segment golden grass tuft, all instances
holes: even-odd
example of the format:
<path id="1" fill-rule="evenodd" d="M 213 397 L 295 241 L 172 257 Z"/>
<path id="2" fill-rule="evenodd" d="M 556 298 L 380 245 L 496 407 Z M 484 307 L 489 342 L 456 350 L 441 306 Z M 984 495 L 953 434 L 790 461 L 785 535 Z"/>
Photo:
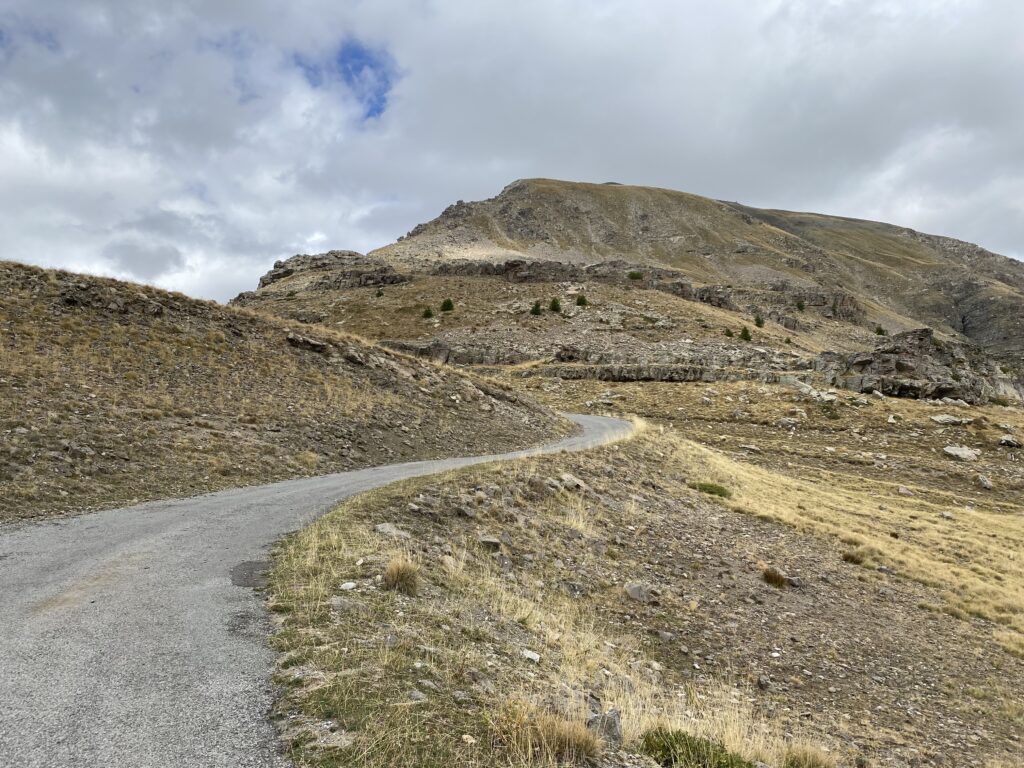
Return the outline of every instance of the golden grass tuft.
<path id="1" fill-rule="evenodd" d="M 513 759 L 523 764 L 532 766 L 585 765 L 599 757 L 603 748 L 601 740 L 581 722 L 553 712 L 542 710 L 527 702 L 513 701 L 502 707 L 492 723 L 495 736 L 506 748 Z"/>
<path id="2" fill-rule="evenodd" d="M 404 555 L 395 555 L 388 563 L 383 576 L 384 586 L 388 589 L 410 596 L 415 596 L 419 593 L 420 581 L 420 567 L 415 561 Z"/>
<path id="3" fill-rule="evenodd" d="M 773 566 L 763 565 L 761 571 L 762 579 L 768 584 L 777 588 L 784 588 L 789 585 L 787 577 L 784 573 Z"/>
<path id="4" fill-rule="evenodd" d="M 835 758 L 813 745 L 797 742 L 786 746 L 782 768 L 836 768 L 836 762 Z"/>

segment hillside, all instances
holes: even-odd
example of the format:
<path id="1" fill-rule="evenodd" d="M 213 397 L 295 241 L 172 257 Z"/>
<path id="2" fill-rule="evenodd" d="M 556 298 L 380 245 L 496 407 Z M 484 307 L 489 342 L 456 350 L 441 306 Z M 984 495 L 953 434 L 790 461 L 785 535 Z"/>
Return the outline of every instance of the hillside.
<path id="1" fill-rule="evenodd" d="M 492 383 L 376 348 L 356 338 L 323 329 L 294 333 L 295 324 L 138 285 L 0 262 L 0 453 L 0 521 L 66 513 L 404 460 L 477 453 L 544 442 L 569 428 L 549 411 Z"/>
<path id="2" fill-rule="evenodd" d="M 1019 309 L 1024 298 L 1024 264 L 963 242 L 886 224 L 823 215 L 758 209 L 669 190 L 611 184 L 590 184 L 536 179 L 513 182 L 494 198 L 480 202 L 452 204 L 434 221 L 418 226 L 398 242 L 372 254 L 391 259 L 544 259 L 580 263 L 620 259 L 678 269 L 694 282 L 761 288 L 783 293 L 810 288 L 848 292 L 867 308 L 874 306 L 885 326 L 902 329 L 925 325 L 969 339 L 1000 356 L 1019 358 L 1024 351 L 1024 317 Z"/>

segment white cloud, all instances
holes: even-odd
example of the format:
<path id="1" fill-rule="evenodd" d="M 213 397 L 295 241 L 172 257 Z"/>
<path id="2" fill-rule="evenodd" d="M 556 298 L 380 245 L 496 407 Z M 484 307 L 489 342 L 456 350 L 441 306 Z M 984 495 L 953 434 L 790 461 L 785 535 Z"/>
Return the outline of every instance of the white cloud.
<path id="1" fill-rule="evenodd" d="M 888 3 L 877 0 L 628 3 L 621 0 L 534 0 L 503 4 L 410 0 L 274 3 L 103 1 L 77 4 L 14 0 L 0 16 L 0 231 L 8 258 L 143 279 L 193 294 L 223 299 L 255 285 L 258 276 L 276 257 L 333 247 L 366 250 L 390 241 L 454 200 L 491 196 L 515 177 L 546 176 L 667 186 L 743 202 L 876 218 L 974 240 L 1001 252 L 1024 253 L 1024 105 L 1018 94 L 1024 75 L 1024 6 L 1009 0 Z"/>

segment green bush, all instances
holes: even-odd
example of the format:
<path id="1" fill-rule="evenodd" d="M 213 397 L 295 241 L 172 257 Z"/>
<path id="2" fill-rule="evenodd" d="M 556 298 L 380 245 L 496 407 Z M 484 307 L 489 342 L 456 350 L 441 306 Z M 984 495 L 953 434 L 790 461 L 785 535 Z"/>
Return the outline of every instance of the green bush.
<path id="1" fill-rule="evenodd" d="M 693 482 L 688 484 L 690 488 L 706 494 L 724 498 L 729 498 L 733 495 L 730 490 L 722 485 L 710 482 Z"/>
<path id="2" fill-rule="evenodd" d="M 748 327 L 743 326 L 739 334 L 739 338 L 744 341 L 751 341 L 752 337 Z"/>
<path id="3" fill-rule="evenodd" d="M 578 306 L 587 306 L 589 303 L 585 295 L 581 294 L 576 297 L 575 304 Z"/>
<path id="4" fill-rule="evenodd" d="M 541 302 L 538 299 L 531 308 L 530 313 L 532 315 L 538 316 L 542 314 Z"/>
<path id="5" fill-rule="evenodd" d="M 422 317 L 426 319 L 433 318 L 434 316 L 433 310 L 429 306 L 423 310 Z"/>
<path id="6" fill-rule="evenodd" d="M 558 298 L 552 298 L 549 305 L 549 309 L 551 312 L 560 313 L 561 311 L 561 306 L 560 302 Z"/>
<path id="7" fill-rule="evenodd" d="M 889 334 L 882 326 L 878 325 L 875 330 L 875 334 L 881 336 L 885 336 Z"/>
<path id="8" fill-rule="evenodd" d="M 802 299 L 798 299 L 796 303 L 796 307 L 798 311 L 803 312 L 805 311 L 805 303 Z"/>
<path id="9" fill-rule="evenodd" d="M 643 276 L 642 272 L 636 271 L 630 271 L 628 274 L 628 279 L 636 281 L 641 280 Z"/>
<path id="10" fill-rule="evenodd" d="M 784 341 L 785 344 L 792 344 L 792 342 L 791 338 L 787 336 Z"/>
<path id="11" fill-rule="evenodd" d="M 754 321 L 757 328 L 764 328 L 765 321 L 763 317 L 759 314 L 757 314 Z"/>
<path id="12" fill-rule="evenodd" d="M 384 292 L 382 288 L 377 288 L 375 295 L 378 299 L 379 298 L 384 296 Z"/>
<path id="13" fill-rule="evenodd" d="M 726 328 L 724 332 L 724 336 L 731 338 L 734 336 L 734 332 L 730 328 Z"/>
<path id="14" fill-rule="evenodd" d="M 644 734 L 641 744 L 641 750 L 665 768 L 754 768 L 753 764 L 739 756 L 729 752 L 722 743 L 710 739 L 694 736 L 681 730 L 662 728 L 655 728 Z"/>
<path id="15" fill-rule="evenodd" d="M 449 312 L 454 310 L 455 306 L 453 300 L 447 297 L 443 302 L 441 306 L 441 312 Z"/>

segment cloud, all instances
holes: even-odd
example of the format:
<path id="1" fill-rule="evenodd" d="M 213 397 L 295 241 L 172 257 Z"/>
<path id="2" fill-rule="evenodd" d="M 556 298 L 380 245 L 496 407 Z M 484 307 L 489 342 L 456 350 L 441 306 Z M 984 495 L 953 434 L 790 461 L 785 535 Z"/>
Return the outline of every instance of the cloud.
<path id="1" fill-rule="evenodd" d="M 1018 97 L 1024 74 L 1024 6 L 1016 2 L 818 0 L 627 3 L 623 0 L 528 0 L 512 4 L 483 4 L 462 0 L 382 0 L 341 3 L 313 0 L 282 6 L 262 0 L 239 6 L 226 0 L 73 4 L 12 0 L 0 14 L 0 231 L 8 258 L 128 277 L 220 300 L 254 286 L 260 273 L 281 256 L 333 247 L 366 250 L 389 242 L 455 200 L 489 197 L 514 178 L 540 176 L 659 185 L 760 205 L 876 218 L 979 242 L 994 250 L 1024 256 L 1024 103 Z"/>

